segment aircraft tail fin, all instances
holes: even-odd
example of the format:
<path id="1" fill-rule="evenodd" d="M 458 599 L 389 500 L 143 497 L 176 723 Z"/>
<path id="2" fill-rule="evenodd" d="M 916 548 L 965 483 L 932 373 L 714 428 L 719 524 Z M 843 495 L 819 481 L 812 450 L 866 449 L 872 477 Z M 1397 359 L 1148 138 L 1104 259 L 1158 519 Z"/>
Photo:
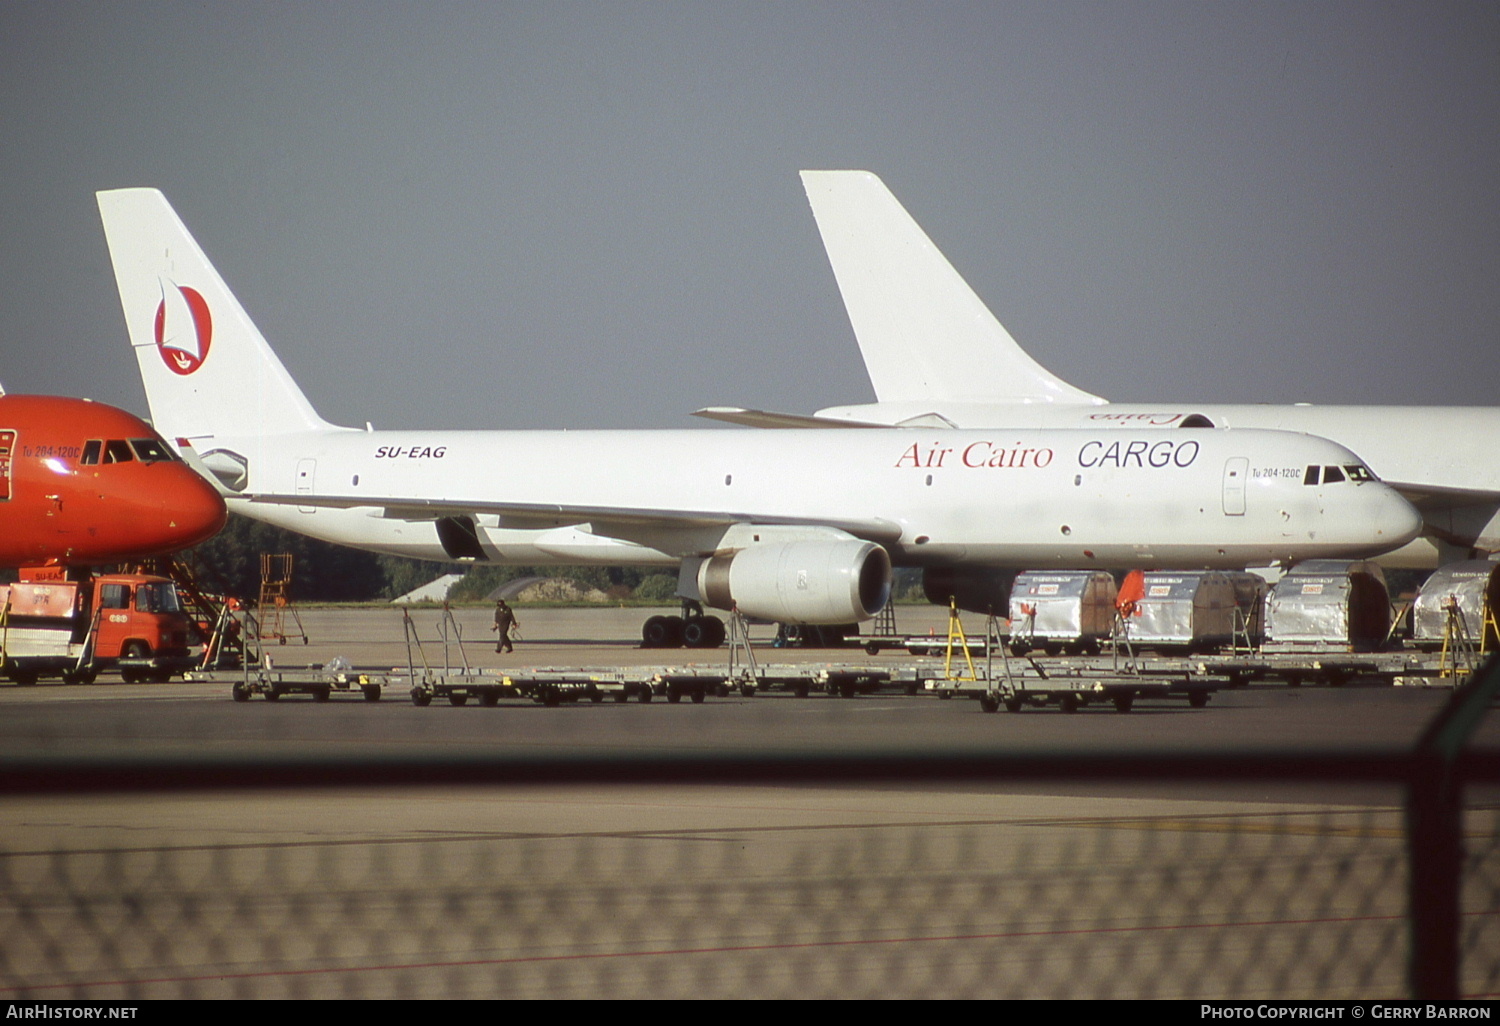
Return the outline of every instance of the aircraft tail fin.
<path id="1" fill-rule="evenodd" d="M 99 192 L 97 198 L 131 344 L 135 353 L 156 430 L 168 439 L 261 435 L 327 428 L 179 218 L 159 190 L 138 188 Z"/>
<path id="2" fill-rule="evenodd" d="M 1101 404 L 1104 400 L 1062 381 L 1026 354 L 875 174 L 856 170 L 804 170 L 801 177 L 878 399 L 882 402 L 941 400 L 982 400 L 1026 403 Z"/>

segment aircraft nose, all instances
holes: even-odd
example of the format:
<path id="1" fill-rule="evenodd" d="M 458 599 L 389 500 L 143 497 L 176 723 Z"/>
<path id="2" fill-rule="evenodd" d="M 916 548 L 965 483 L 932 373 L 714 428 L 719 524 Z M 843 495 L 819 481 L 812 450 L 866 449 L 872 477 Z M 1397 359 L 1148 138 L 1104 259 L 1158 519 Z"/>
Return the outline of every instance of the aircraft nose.
<path id="1" fill-rule="evenodd" d="M 1424 523 L 1421 515 L 1409 501 L 1388 486 L 1381 485 L 1378 494 L 1372 497 L 1374 502 L 1374 525 L 1378 538 L 1392 549 L 1402 546 L 1415 539 L 1421 533 Z"/>
<path id="2" fill-rule="evenodd" d="M 193 470 L 185 466 L 174 464 L 173 469 L 179 471 L 163 488 L 160 497 L 160 506 L 167 519 L 167 529 L 172 535 L 172 550 L 192 547 L 210 539 L 222 529 L 227 520 L 227 508 L 223 499 L 212 486 Z"/>

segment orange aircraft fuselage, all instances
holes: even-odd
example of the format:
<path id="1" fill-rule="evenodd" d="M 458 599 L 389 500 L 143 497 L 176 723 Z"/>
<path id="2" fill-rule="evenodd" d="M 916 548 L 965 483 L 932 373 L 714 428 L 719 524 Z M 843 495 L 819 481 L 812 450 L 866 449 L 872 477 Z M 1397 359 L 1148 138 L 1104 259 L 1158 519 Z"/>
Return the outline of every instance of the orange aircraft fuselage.
<path id="1" fill-rule="evenodd" d="M 123 410 L 88 400 L 61 397 L 0 395 L 0 566 L 102 564 L 162 554 L 197 545 L 220 531 L 227 517 L 226 505 L 210 484 L 183 462 L 148 424 Z"/>

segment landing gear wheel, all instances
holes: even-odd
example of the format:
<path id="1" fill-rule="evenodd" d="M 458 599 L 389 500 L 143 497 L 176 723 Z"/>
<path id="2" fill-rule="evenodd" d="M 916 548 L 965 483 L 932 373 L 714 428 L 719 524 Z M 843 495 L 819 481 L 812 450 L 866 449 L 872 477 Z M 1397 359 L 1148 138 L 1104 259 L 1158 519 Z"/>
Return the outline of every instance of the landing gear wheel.
<path id="1" fill-rule="evenodd" d="M 683 642 L 684 620 L 679 616 L 653 616 L 647 620 L 642 629 L 642 648 L 678 648 Z"/>
<path id="2" fill-rule="evenodd" d="M 658 615 L 647 618 L 642 628 L 641 648 L 653 648 L 664 647 L 666 632 L 664 624 L 665 617 Z"/>
<path id="3" fill-rule="evenodd" d="M 705 649 L 721 647 L 727 635 L 727 630 L 722 620 L 712 616 L 696 616 L 683 621 L 681 636 L 684 647 Z"/>

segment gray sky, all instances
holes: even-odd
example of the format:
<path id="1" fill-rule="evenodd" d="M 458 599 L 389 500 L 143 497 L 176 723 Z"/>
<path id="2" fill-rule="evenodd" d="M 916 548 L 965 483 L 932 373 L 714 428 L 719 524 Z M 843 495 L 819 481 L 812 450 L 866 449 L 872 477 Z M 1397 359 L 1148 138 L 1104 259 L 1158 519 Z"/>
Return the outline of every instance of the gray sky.
<path id="1" fill-rule="evenodd" d="M 1025 347 L 1068 381 L 1115 400 L 1494 403 L 1500 364 L 1500 7 L 1493 3 L 838 3 L 93 3 L 0 1 L 0 379 L 9 391 L 85 395 L 145 412 L 92 195 L 99 188 L 161 187 L 322 414 L 336 422 L 394 427 L 682 427 L 700 404 L 738 404 L 800 412 L 873 398 L 796 173 L 801 167 L 865 167 L 881 176 Z"/>

